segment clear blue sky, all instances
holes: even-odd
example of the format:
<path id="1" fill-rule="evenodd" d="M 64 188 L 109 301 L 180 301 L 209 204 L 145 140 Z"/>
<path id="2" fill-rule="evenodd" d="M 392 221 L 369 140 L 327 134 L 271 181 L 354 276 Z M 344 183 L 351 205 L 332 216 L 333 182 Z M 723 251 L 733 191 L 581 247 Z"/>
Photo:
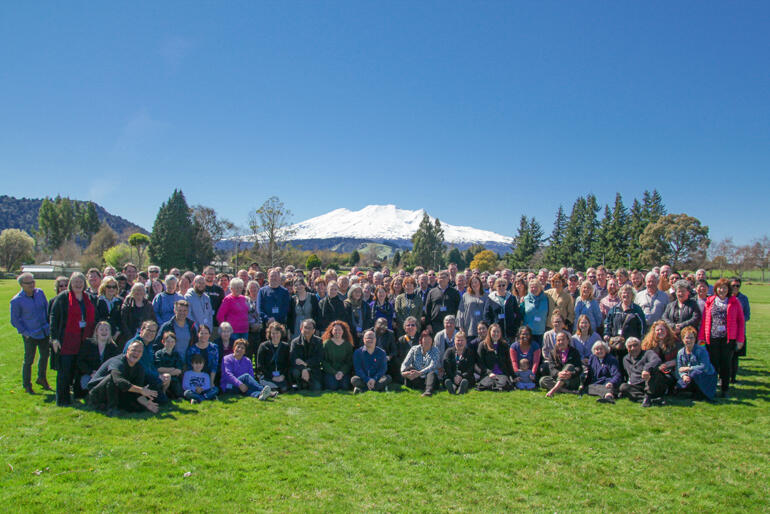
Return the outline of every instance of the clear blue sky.
<path id="1" fill-rule="evenodd" d="M 767 233 L 766 195 L 770 192 L 770 2 L 448 2 L 174 2 L 4 2 L 0 7 L 0 171 L 3 194 L 32 197 L 60 194 L 93 201 L 149 229 L 160 205 L 176 186 L 182 188 L 190 204 L 205 204 L 239 224 L 270 195 L 279 195 L 298 221 L 341 207 L 356 209 L 372 203 L 393 203 L 408 210 L 422 208 L 445 221 L 514 235 L 521 213 L 535 216 L 549 233 L 559 203 L 568 211 L 577 195 L 593 192 L 603 204 L 620 191 L 628 203 L 645 189 L 659 188 L 670 212 L 687 212 L 711 227 L 712 240 L 732 235 L 739 243 Z"/>

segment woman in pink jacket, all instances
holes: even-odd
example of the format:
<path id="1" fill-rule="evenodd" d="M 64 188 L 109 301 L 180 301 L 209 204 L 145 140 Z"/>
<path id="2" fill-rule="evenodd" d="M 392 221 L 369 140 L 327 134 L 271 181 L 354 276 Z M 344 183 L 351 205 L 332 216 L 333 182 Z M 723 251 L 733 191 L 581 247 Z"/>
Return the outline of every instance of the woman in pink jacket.
<path id="1" fill-rule="evenodd" d="M 717 371 L 721 380 L 722 397 L 726 397 L 731 378 L 731 369 L 733 356 L 737 348 L 741 348 L 745 343 L 745 327 L 743 310 L 739 300 L 735 297 L 729 295 L 728 281 L 723 278 L 714 283 L 714 295 L 706 298 L 703 317 L 699 333 L 699 341 L 705 341 L 712 365 Z"/>
<path id="2" fill-rule="evenodd" d="M 242 338 L 247 339 L 249 330 L 249 321 L 248 317 L 249 305 L 246 297 L 242 295 L 244 288 L 243 280 L 235 278 L 230 281 L 229 286 L 231 293 L 224 298 L 217 313 L 217 319 L 220 323 L 225 322 L 229 322 L 233 329 L 232 336 L 236 339 Z"/>

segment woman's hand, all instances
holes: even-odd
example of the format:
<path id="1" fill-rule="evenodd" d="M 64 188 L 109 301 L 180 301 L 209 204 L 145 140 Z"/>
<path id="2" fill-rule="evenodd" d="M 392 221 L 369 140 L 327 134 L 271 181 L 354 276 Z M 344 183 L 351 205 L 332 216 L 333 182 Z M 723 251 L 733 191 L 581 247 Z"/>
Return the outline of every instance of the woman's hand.
<path id="1" fill-rule="evenodd" d="M 679 373 L 681 374 L 685 374 L 690 372 L 691 371 L 691 367 L 680 367 L 679 369 Z"/>
<path id="2" fill-rule="evenodd" d="M 61 347 L 61 343 L 57 340 L 53 339 L 55 340 L 51 340 L 50 344 L 54 351 L 54 352 L 58 353 L 60 351 Z"/>

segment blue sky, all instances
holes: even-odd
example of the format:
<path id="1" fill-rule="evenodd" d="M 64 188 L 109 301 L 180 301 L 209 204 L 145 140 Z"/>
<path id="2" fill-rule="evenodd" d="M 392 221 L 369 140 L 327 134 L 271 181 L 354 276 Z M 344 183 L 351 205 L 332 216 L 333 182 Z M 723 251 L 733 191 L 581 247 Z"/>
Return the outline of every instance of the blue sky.
<path id="1" fill-rule="evenodd" d="M 536 217 L 549 233 L 559 203 L 569 210 L 576 196 L 592 192 L 605 204 L 620 190 L 628 204 L 645 189 L 658 188 L 670 212 L 687 212 L 711 227 L 712 240 L 732 235 L 740 243 L 768 233 L 764 200 L 770 190 L 770 2 L 274 2 L 4 2 L 0 7 L 0 171 L 4 194 L 32 197 L 60 194 L 97 201 L 111 211 L 150 229 L 159 205 L 179 186 L 191 204 L 205 204 L 237 223 L 245 224 L 249 211 L 274 194 L 283 200 L 298 221 L 341 207 L 356 209 L 372 203 L 392 203 L 407 209 L 423 208 L 446 222 L 514 235 L 521 213 Z"/>

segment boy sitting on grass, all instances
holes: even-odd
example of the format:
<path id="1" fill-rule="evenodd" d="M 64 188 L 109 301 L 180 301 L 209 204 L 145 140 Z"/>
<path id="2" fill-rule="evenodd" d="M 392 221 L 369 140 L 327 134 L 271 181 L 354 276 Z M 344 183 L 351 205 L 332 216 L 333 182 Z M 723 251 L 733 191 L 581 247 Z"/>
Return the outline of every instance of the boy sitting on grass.
<path id="1" fill-rule="evenodd" d="M 191 404 L 199 403 L 205 400 L 213 400 L 217 395 L 219 391 L 217 387 L 211 385 L 209 374 L 202 372 L 206 361 L 202 354 L 194 354 L 191 358 L 191 363 L 192 369 L 185 372 L 183 377 L 182 386 L 184 390 L 183 394 L 185 399 L 189 399 Z"/>

